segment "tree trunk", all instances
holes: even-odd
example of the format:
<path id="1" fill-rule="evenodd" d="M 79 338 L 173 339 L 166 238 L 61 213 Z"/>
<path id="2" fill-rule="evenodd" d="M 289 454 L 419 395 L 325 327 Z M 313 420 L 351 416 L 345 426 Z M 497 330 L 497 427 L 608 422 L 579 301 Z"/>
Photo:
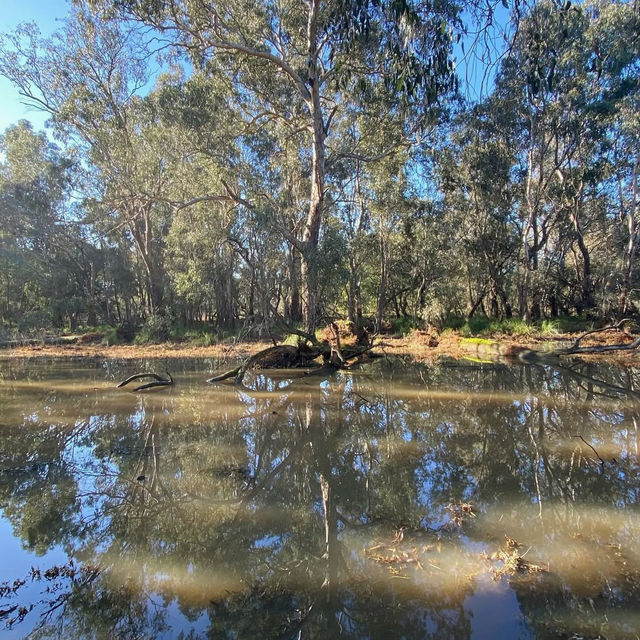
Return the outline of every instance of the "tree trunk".
<path id="1" fill-rule="evenodd" d="M 129 227 L 134 238 L 137 249 L 146 271 L 146 281 L 147 297 L 150 315 L 157 315 L 161 313 L 163 308 L 163 301 L 164 285 L 161 271 L 155 257 L 153 249 L 153 235 L 150 205 L 144 205 L 138 210 L 124 212 L 129 218 Z"/>
<path id="2" fill-rule="evenodd" d="M 300 267 L 299 258 L 294 247 L 291 247 L 289 254 L 290 291 L 290 298 L 287 312 L 290 323 L 296 323 L 300 321 L 302 316 L 300 297 Z"/>
<path id="3" fill-rule="evenodd" d="M 386 300 L 388 275 L 387 270 L 387 248 L 381 222 L 379 246 L 380 252 L 379 256 L 380 262 L 380 276 L 377 305 L 377 329 L 380 330 L 384 319 L 385 302 Z"/>
<path id="4" fill-rule="evenodd" d="M 638 180 L 639 166 L 640 162 L 636 159 L 633 170 L 632 181 L 632 191 L 626 216 L 627 218 L 627 225 L 628 239 L 624 254 L 624 266 L 622 290 L 619 305 L 621 314 L 625 314 L 631 311 L 631 303 L 630 299 L 632 287 L 632 280 L 634 261 L 637 250 L 637 246 L 640 228 L 637 221 L 636 213 L 638 205 L 639 193 Z"/>
<path id="5" fill-rule="evenodd" d="M 319 0 L 310 0 L 307 28 L 308 63 L 308 80 L 310 95 L 308 106 L 312 122 L 312 162 L 310 203 L 303 234 L 303 246 L 301 268 L 304 295 L 303 304 L 303 318 L 307 332 L 313 333 L 317 326 L 319 314 L 318 285 L 318 249 L 320 228 L 324 212 L 326 159 L 325 145 L 326 133 L 320 96 L 317 37 L 317 27 Z"/>
<path id="6" fill-rule="evenodd" d="M 584 188 L 581 180 L 580 184 L 571 207 L 571 219 L 573 226 L 577 244 L 581 254 L 583 263 L 580 276 L 581 284 L 581 301 L 580 305 L 582 310 L 593 308 L 595 305 L 593 298 L 593 289 L 591 271 L 591 263 L 589 250 L 584 241 L 584 236 L 580 220 L 581 204 L 582 196 Z M 559 169 L 558 171 L 564 185 L 564 177 Z"/>

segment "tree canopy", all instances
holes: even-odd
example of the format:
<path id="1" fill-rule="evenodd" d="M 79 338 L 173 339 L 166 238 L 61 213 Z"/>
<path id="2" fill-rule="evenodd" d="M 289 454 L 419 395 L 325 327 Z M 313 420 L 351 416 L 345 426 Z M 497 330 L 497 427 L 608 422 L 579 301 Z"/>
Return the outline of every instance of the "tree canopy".
<path id="1" fill-rule="evenodd" d="M 602 319 L 638 311 L 638 221 L 640 20 L 634 3 L 605 0 L 494 4 L 385 0 L 231 1 L 177 0 L 77 0 L 59 32 L 43 40 L 35 24 L 23 25 L 0 39 L 0 73 L 11 80 L 28 103 L 50 114 L 47 137 L 21 121 L 0 138 L 0 199 L 5 217 L 0 246 L 1 323 L 10 331 L 101 323 L 142 328 L 161 339 L 179 328 L 207 326 L 218 331 L 244 328 L 264 331 L 285 324 L 312 330 L 327 320 L 340 317 L 379 328 L 389 323 L 450 325 L 475 315 L 532 320 L 579 313 Z M 489 78 L 491 87 L 476 99 L 468 98 Z"/>

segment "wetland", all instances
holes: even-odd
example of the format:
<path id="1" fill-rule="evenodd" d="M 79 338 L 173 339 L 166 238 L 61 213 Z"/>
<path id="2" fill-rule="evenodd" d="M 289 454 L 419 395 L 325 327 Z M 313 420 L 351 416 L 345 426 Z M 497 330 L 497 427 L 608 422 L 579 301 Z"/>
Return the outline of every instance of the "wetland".
<path id="1" fill-rule="evenodd" d="M 639 368 L 590 362 L 511 364 L 444 359 L 426 364 L 394 356 L 322 378 L 275 370 L 253 372 L 242 387 L 204 382 L 218 367 L 216 360 L 176 359 L 169 364 L 176 385 L 137 394 L 115 385 L 135 372 L 158 369 L 154 362 L 72 358 L 5 359 L 0 362 L 0 534 L 4 551 L 0 571 L 0 621 L 3 637 L 12 638 L 376 638 L 639 638 L 640 598 Z"/>

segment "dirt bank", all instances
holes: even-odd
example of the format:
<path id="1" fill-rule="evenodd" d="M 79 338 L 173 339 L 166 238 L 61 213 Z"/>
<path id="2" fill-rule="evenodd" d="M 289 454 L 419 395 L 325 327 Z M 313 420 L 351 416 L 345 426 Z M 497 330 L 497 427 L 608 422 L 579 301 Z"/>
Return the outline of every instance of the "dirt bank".
<path id="1" fill-rule="evenodd" d="M 438 335 L 424 331 L 414 331 L 405 336 L 381 336 L 381 345 L 375 350 L 380 353 L 409 356 L 418 361 L 432 361 L 441 357 L 481 359 L 517 358 L 519 354 L 527 350 L 544 352 L 571 344 L 580 334 L 537 335 L 515 336 L 502 334 L 467 338 L 455 332 L 448 332 Z M 81 358 L 144 359 L 211 358 L 222 360 L 233 360 L 244 358 L 270 346 L 273 343 L 262 341 L 225 343 L 209 346 L 192 346 L 187 343 L 167 343 L 155 345 L 124 345 L 78 344 L 32 345 L 0 350 L 0 358 L 74 357 Z M 621 364 L 640 365 L 640 352 L 636 350 L 580 356 L 585 359 L 616 362 Z M 631 342 L 633 338 L 627 334 L 619 332 L 607 332 L 587 337 L 580 346 L 603 345 Z"/>

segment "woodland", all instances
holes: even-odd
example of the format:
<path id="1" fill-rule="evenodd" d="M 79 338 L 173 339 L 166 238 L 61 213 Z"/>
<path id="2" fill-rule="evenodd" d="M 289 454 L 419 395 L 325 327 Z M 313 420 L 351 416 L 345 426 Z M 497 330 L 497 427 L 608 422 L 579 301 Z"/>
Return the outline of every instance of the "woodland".
<path id="1" fill-rule="evenodd" d="M 637 3 L 609 0 L 527 2 L 523 0 L 186 0 L 75 0 L 56 34 L 44 39 L 36 24 L 24 24 L 0 38 L 0 73 L 16 86 L 25 102 L 49 115 L 45 132 L 22 119 L 0 135 L 0 324 L 3 335 L 107 325 L 123 340 L 137 334 L 159 341 L 189 330 L 264 332 L 283 325 L 311 331 L 338 318 L 377 330 L 385 326 L 454 326 L 475 317 L 532 323 L 573 316 L 605 321 L 636 315 L 639 303 L 637 252 L 640 236 L 640 10 Z"/>

